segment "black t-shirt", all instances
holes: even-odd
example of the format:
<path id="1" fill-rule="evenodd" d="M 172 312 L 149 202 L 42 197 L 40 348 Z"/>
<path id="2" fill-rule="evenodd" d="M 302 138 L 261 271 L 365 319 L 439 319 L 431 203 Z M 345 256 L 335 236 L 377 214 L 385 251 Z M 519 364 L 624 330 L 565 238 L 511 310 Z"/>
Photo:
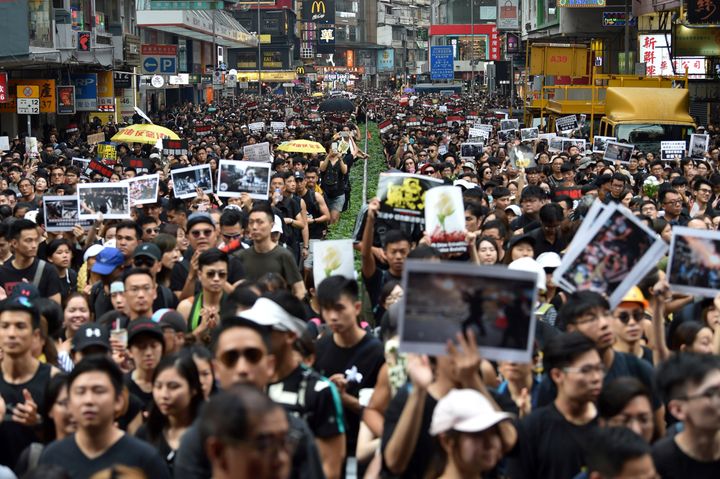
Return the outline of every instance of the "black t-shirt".
<path id="1" fill-rule="evenodd" d="M 290 413 L 306 421 L 315 437 L 322 438 L 329 438 L 345 432 L 342 403 L 338 392 L 333 383 L 313 370 L 299 365 L 291 374 L 279 382 L 269 385 L 268 390 L 268 395 L 272 400 L 281 405 Z M 300 391 L 304 393 L 303 397 L 299 398 Z"/>
<path id="2" fill-rule="evenodd" d="M 170 289 L 175 292 L 182 291 L 189 274 L 190 259 L 186 258 L 175 264 L 171 272 Z M 229 256 L 228 273 L 228 278 L 227 280 L 231 285 L 245 277 L 242 263 L 234 256 Z M 197 294 L 201 291 L 202 287 L 199 280 L 196 280 L 195 285 L 195 294 Z"/>
<path id="3" fill-rule="evenodd" d="M 345 392 L 357 398 L 361 389 L 374 388 L 380 368 L 385 362 L 383 344 L 368 333 L 354 346 L 349 348 L 338 347 L 334 340 L 332 334 L 328 334 L 319 340 L 316 347 L 316 361 L 314 367 L 322 375 L 328 378 L 335 374 L 341 374 L 346 376 L 346 371 L 354 369 L 363 376 L 359 382 L 349 380 Z M 360 415 L 345 408 L 344 413 L 347 427 L 346 434 L 347 452 L 348 456 L 354 456 L 359 428 Z"/>
<path id="4" fill-rule="evenodd" d="M 568 245 L 568 243 L 558 231 L 556 234 L 556 238 L 554 243 L 547 242 L 542 228 L 538 228 L 527 233 L 527 236 L 532 237 L 535 241 L 535 245 L 533 249 L 535 257 L 536 258 L 541 254 L 548 252 L 553 252 L 560 254 Z"/>
<path id="5" fill-rule="evenodd" d="M 36 258 L 29 268 L 19 270 L 14 267 L 11 260 L 4 263 L 0 268 L 0 283 L 5 289 L 7 296 L 10 296 L 15 285 L 24 281 L 32 284 L 40 261 Z M 38 289 L 42 297 L 48 298 L 61 292 L 60 278 L 56 269 L 52 264 L 46 262 L 45 266 L 38 285 Z"/>
<path id="6" fill-rule="evenodd" d="M 106 313 L 114 309 L 111 300 L 110 295 L 105 290 L 104 285 L 100 280 L 91 287 L 90 299 L 89 300 L 91 309 L 94 313 L 96 318 L 100 318 Z"/>
<path id="7" fill-rule="evenodd" d="M 363 274 L 363 280 L 365 284 L 367 292 L 372 304 L 373 308 L 378 307 L 380 295 L 385 284 L 389 281 L 395 280 L 399 282 L 402 278 L 393 276 L 389 271 L 381 269 L 377 266 L 375 272 L 371 277 L 365 277 Z"/>
<path id="8" fill-rule="evenodd" d="M 557 409 L 554 404 L 537 409 L 516 424 L 518 432 L 518 442 L 508 457 L 508 476 L 513 479 L 526 479 L 571 478 L 576 476 L 585 464 L 583 449 L 584 445 L 584 440 L 593 429 L 597 427 L 596 419 L 587 424 L 580 426 L 568 422 Z"/>
<path id="9" fill-rule="evenodd" d="M 405 472 L 398 477 L 406 479 L 421 479 L 425 476 L 429 464 L 438 446 L 436 440 L 429 434 L 429 430 L 434 410 L 437 404 L 437 400 L 427 393 L 421 419 L 420 434 Z M 410 384 L 400 389 L 390 403 L 385 413 L 382 441 L 383 463 L 383 477 L 394 477 L 386 468 L 384 451 L 396 427 L 409 396 Z"/>
<path id="10" fill-rule="evenodd" d="M 11 410 L 16 405 L 25 402 L 23 390 L 27 388 L 40 411 L 44 410 L 45 400 L 44 396 L 46 386 L 51 376 L 51 366 L 41 362 L 36 372 L 30 380 L 23 384 L 11 384 L 6 382 L 1 372 L 0 375 L 0 394 L 5 402 L 7 414 L 11 414 Z M 11 420 L 3 420 L 0 424 L 0 464 L 8 467 L 13 468 L 21 452 L 29 445 L 38 439 L 33 428 L 18 423 Z"/>
<path id="11" fill-rule="evenodd" d="M 142 404 L 142 409 L 147 410 L 153 400 L 152 392 L 146 392 L 142 390 L 132 378 L 132 373 L 127 373 L 124 377 L 126 387 L 127 387 L 131 395 L 135 396 Z"/>
<path id="12" fill-rule="evenodd" d="M 666 437 L 654 444 L 652 451 L 653 458 L 657 471 L 663 479 L 715 479 L 720 477 L 720 461 L 704 462 L 698 461 L 686 455 L 678 446 L 674 437 Z"/>
<path id="13" fill-rule="evenodd" d="M 156 448 L 161 457 L 164 459 L 170 473 L 172 474 L 173 470 L 173 465 L 176 452 L 171 447 L 162 433 L 157 440 L 153 442 L 151 442 L 146 424 L 142 424 L 135 434 L 135 437 L 144 441 Z"/>
<path id="14" fill-rule="evenodd" d="M 39 464 L 50 464 L 62 467 L 72 479 L 85 479 L 100 471 L 119 464 L 130 467 L 141 469 L 147 478 L 160 479 L 170 479 L 170 475 L 165 462 L 154 448 L 148 444 L 125 433 L 122 438 L 101 455 L 93 459 L 89 459 L 78 447 L 74 435 L 48 445 L 44 450 L 40 458 Z"/>
<path id="15" fill-rule="evenodd" d="M 77 272 L 72 269 L 68 269 L 65 277 L 60 279 L 60 288 L 61 298 L 63 302 L 72 292 L 77 291 Z"/>

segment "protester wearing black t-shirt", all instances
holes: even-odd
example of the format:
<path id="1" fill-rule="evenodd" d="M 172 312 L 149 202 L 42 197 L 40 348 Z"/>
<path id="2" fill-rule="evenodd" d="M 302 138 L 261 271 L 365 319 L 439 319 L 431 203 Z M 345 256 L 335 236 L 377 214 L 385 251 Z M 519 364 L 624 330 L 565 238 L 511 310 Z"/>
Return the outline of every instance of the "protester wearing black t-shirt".
<path id="1" fill-rule="evenodd" d="M 40 238 L 36 224 L 30 220 L 20 219 L 12 223 L 9 229 L 10 246 L 15 256 L 0 267 L 0 283 L 8 297 L 12 294 L 12 289 L 19 283 L 26 282 L 35 284 L 40 292 L 41 296 L 53 300 L 59 304 L 61 303 L 61 287 L 59 275 L 55 267 L 51 264 L 37 258 Z"/>
<path id="2" fill-rule="evenodd" d="M 328 277 L 318 286 L 317 295 L 322 317 L 332 332 L 321 338 L 317 343 L 315 369 L 334 383 L 340 391 L 347 427 L 346 435 L 347 457 L 354 457 L 362 409 L 358 397 L 361 389 L 374 388 L 380 368 L 385 363 L 383 344 L 359 326 L 357 318 L 361 307 L 358 297 L 358 286 L 356 281 L 339 276 Z"/>
<path id="3" fill-rule="evenodd" d="M 688 353 L 678 353 L 659 366 L 656 376 L 656 381 L 671 414 L 682 423 L 682 430 L 676 436 L 663 438 L 653 446 L 653 456 L 658 471 L 663 479 L 707 479 L 720 477 L 720 361 L 717 356 Z"/>
<path id="4" fill-rule="evenodd" d="M 512 479 L 572 478 L 580 472 L 585 463 L 582 446 L 584 437 L 597 426 L 597 411 L 594 402 L 600 394 L 604 372 L 604 366 L 593 342 L 579 332 L 557 335 L 547 343 L 543 360 L 545 368 L 557 387 L 558 393 L 552 404 L 536 409 L 518 423 L 518 442 L 510 457 L 508 473 Z"/>
<path id="5" fill-rule="evenodd" d="M 62 467 L 72 479 L 87 478 L 98 472 L 116 465 L 122 465 L 141 469 L 147 477 L 163 479 L 170 477 L 167 467 L 157 451 L 150 445 L 128 435 L 114 425 L 115 417 L 124 407 L 122 373 L 111 359 L 103 355 L 86 357 L 76 365 L 69 377 L 69 407 L 77 424 L 77 432 L 73 435 L 47 446 L 41 455 L 39 463 L 56 465 Z"/>

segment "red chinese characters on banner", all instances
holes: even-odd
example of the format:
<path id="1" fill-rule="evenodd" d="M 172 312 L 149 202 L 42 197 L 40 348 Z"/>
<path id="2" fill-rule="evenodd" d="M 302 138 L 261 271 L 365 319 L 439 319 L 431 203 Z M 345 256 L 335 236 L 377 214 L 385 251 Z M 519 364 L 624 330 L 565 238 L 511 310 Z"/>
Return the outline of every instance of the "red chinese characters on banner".
<path id="1" fill-rule="evenodd" d="M 0 103 L 3 103 L 8 101 L 7 89 L 7 73 L 0 73 Z"/>
<path id="2" fill-rule="evenodd" d="M 646 75 L 651 76 L 663 76 L 684 75 L 687 70 L 689 76 L 698 75 L 705 75 L 706 69 L 706 63 L 703 58 L 695 57 L 671 58 L 669 44 L 669 36 L 662 34 L 650 34 L 648 35 L 639 35 L 639 44 L 640 48 L 639 57 L 642 62 L 646 64 Z"/>
<path id="3" fill-rule="evenodd" d="M 500 37 L 499 37 L 497 29 L 495 25 L 493 25 L 489 36 L 490 42 L 490 50 L 489 54 L 490 60 L 500 60 L 501 58 Z"/>

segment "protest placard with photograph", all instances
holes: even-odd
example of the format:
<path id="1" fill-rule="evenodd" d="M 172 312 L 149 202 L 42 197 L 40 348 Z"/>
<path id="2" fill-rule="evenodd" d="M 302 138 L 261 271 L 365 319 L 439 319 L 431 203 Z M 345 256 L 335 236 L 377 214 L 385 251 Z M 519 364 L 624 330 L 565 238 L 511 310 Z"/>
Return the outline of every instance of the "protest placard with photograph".
<path id="1" fill-rule="evenodd" d="M 548 150 L 554 152 L 558 152 L 562 151 L 563 145 L 563 141 L 565 138 L 559 136 L 555 136 L 548 139 Z"/>
<path id="2" fill-rule="evenodd" d="M 562 151 L 568 151 L 572 147 L 577 147 L 581 155 L 586 151 L 586 140 L 582 139 L 568 138 L 562 138 Z"/>
<path id="3" fill-rule="evenodd" d="M 565 135 L 569 134 L 578 128 L 578 121 L 576 115 L 570 115 L 555 119 L 555 124 L 557 133 L 561 135 Z"/>
<path id="4" fill-rule="evenodd" d="M 424 224 L 425 193 L 430 189 L 442 185 L 444 181 L 427 176 L 401 173 L 380 173 L 377 194 L 381 204 L 378 213 L 378 219 L 400 221 Z"/>
<path id="5" fill-rule="evenodd" d="M 43 196 L 43 211 L 45 230 L 49 232 L 55 232 L 72 231 L 75 225 L 79 225 L 85 228 L 89 227 L 93 222 L 92 220 L 79 220 L 79 199 L 77 195 L 72 196 Z"/>
<path id="6" fill-rule="evenodd" d="M 710 230 L 700 230 L 691 228 L 675 226 L 672 230 L 672 235 L 669 258 L 667 268 L 667 279 L 673 292 L 710 297 L 715 297 L 720 289 L 720 231 Z"/>
<path id="7" fill-rule="evenodd" d="M 188 140 L 184 139 L 177 140 L 171 139 L 163 139 L 162 142 L 163 149 L 162 150 L 163 155 L 173 155 L 178 156 L 183 155 L 187 155 L 189 150 L 189 144 Z"/>
<path id="8" fill-rule="evenodd" d="M 101 132 L 101 133 L 90 134 L 87 136 L 87 140 L 88 144 L 92 145 L 106 141 L 105 140 L 105 134 Z"/>
<path id="9" fill-rule="evenodd" d="M 81 183 L 77 185 L 77 191 L 80 205 L 79 216 L 80 219 L 97 219 L 98 215 L 102 214 L 104 219 L 126 219 L 130 218 L 130 208 L 129 185 L 125 182 L 120 182 L 116 183 Z"/>
<path id="10" fill-rule="evenodd" d="M 519 138 L 519 134 L 517 130 L 513 129 L 509 129 L 507 130 L 502 130 L 498 131 L 498 142 L 503 143 L 511 142 Z"/>
<path id="11" fill-rule="evenodd" d="M 270 153 L 270 147 L 269 142 L 264 142 L 260 143 L 252 144 L 244 146 L 243 151 L 245 159 L 249 161 L 260 162 L 272 162 L 272 157 Z"/>
<path id="12" fill-rule="evenodd" d="M 341 275 L 349 279 L 355 279 L 353 239 L 341 239 L 339 240 L 312 241 L 313 278 L 316 289 L 326 277 L 337 275 Z"/>
<path id="13" fill-rule="evenodd" d="M 680 160 L 685 157 L 686 145 L 685 141 L 661 141 L 661 160 L 666 161 Z"/>
<path id="14" fill-rule="evenodd" d="M 625 143 L 621 143 L 613 141 L 608 141 L 606 144 L 606 149 L 603 156 L 603 160 L 608 161 L 617 161 L 621 163 L 629 163 L 632 153 L 634 149 L 634 145 Z"/>
<path id="15" fill-rule="evenodd" d="M 592 153 L 604 153 L 607 147 L 607 143 L 611 141 L 613 142 L 617 142 L 617 137 L 599 136 L 595 135 L 593 139 L 593 144 Z"/>
<path id="16" fill-rule="evenodd" d="M 561 265 L 555 270 L 553 278 L 556 283 L 570 292 L 589 290 L 607 294 L 612 308 L 616 307 L 630 288 L 638 283 L 655 265 L 667 250 L 667 244 L 643 223 L 629 210 L 618 204 L 604 205 L 597 218 L 586 218 L 584 222 L 591 221 L 591 226 L 581 230 L 581 236 L 576 233 L 577 240 L 563 257 Z"/>
<path id="17" fill-rule="evenodd" d="M 461 148 L 460 155 L 462 159 L 469 159 L 474 160 L 477 155 L 483 155 L 484 143 L 480 142 L 473 142 L 471 143 L 462 143 Z"/>
<path id="18" fill-rule="evenodd" d="M 57 111 L 58 115 L 72 115 L 76 113 L 76 97 L 75 86 L 71 85 L 60 85 L 56 87 L 57 93 Z M 103 140 L 99 140 L 104 142 L 104 137 Z"/>
<path id="19" fill-rule="evenodd" d="M 442 253 L 466 252 L 468 247 L 465 238 L 465 220 L 462 193 L 460 188 L 448 185 L 435 187 L 427 191 L 425 198 L 425 228 L 429 235 L 433 247 Z"/>
<path id="20" fill-rule="evenodd" d="M 514 169 L 523 169 L 536 166 L 534 148 L 529 144 L 512 145 L 509 149 L 509 158 Z"/>
<path id="21" fill-rule="evenodd" d="M 555 133 L 541 133 L 537 136 L 540 141 L 545 141 L 549 142 L 553 138 L 557 138 L 557 134 Z"/>
<path id="22" fill-rule="evenodd" d="M 267 200 L 269 195 L 269 188 L 271 173 L 271 164 L 266 162 L 238 161 L 224 159 L 219 161 L 218 172 L 218 196 L 227 197 L 238 197 L 243 193 L 248 193 L 252 199 L 258 199 Z"/>
<path id="23" fill-rule="evenodd" d="M 213 184 L 210 166 L 209 164 L 195 166 L 172 170 L 170 171 L 173 184 L 174 198 L 184 199 L 196 197 L 197 193 L 196 189 L 200 188 L 204 193 L 209 194 L 213 193 Z"/>
<path id="24" fill-rule="evenodd" d="M 71 165 L 76 167 L 80 169 L 81 172 L 85 172 L 91 160 L 90 159 L 74 157 L 71 160 Z"/>
<path id="25" fill-rule="evenodd" d="M 689 148 L 689 153 L 692 158 L 701 159 L 705 158 L 705 154 L 708 150 L 709 146 L 709 135 L 705 134 L 692 134 L 690 139 Z"/>
<path id="26" fill-rule="evenodd" d="M 516 119 L 504 119 L 500 121 L 500 130 L 505 130 L 512 129 L 516 130 L 519 129 L 519 121 Z"/>
<path id="27" fill-rule="evenodd" d="M 539 135 L 539 129 L 535 127 L 531 128 L 524 128 L 520 130 L 521 141 L 529 141 L 538 139 Z"/>
<path id="28" fill-rule="evenodd" d="M 157 202 L 159 183 L 159 174 L 153 174 L 151 175 L 147 175 L 139 176 L 125 180 L 128 183 L 130 191 L 130 203 L 133 207 L 137 205 L 148 204 Z"/>
<path id="29" fill-rule="evenodd" d="M 401 351 L 433 355 L 446 355 L 447 340 L 454 340 L 457 333 L 472 330 L 475 334 L 481 356 L 487 360 L 530 362 L 536 324 L 534 310 L 537 277 L 531 272 L 513 270 L 499 266 L 483 266 L 454 262 L 432 262 L 416 260 L 407 260 L 403 271 L 402 288 L 404 292 L 401 304 L 398 326 Z"/>
<path id="30" fill-rule="evenodd" d="M 38 145 L 38 141 L 36 137 L 25 137 L 25 151 L 32 157 L 37 157 L 39 154 Z"/>

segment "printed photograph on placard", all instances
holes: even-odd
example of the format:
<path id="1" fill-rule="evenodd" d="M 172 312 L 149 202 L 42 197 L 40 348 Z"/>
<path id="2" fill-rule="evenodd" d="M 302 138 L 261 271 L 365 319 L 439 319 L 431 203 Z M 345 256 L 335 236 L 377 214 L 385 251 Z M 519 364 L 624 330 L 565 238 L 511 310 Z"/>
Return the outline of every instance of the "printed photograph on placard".
<path id="1" fill-rule="evenodd" d="M 79 219 L 97 219 L 98 214 L 102 214 L 104 219 L 126 219 L 130 218 L 130 207 L 129 185 L 123 181 L 118 183 L 89 183 L 85 184 L 81 183 L 77 185 L 77 190 L 80 204 Z"/>
<path id="2" fill-rule="evenodd" d="M 79 220 L 79 201 L 78 196 L 43 196 L 43 213 L 46 231 L 53 232 L 57 232 L 72 231 L 75 225 L 80 225 L 84 228 L 88 227 L 94 222 L 91 220 Z"/>
<path id="3" fill-rule="evenodd" d="M 692 158 L 701 159 L 705 157 L 705 153 L 708 151 L 709 145 L 709 135 L 705 134 L 692 134 L 690 139 L 689 150 L 690 155 Z"/>
<path id="4" fill-rule="evenodd" d="M 438 186 L 427 191 L 425 198 L 425 228 L 430 237 L 432 246 L 442 253 L 466 252 L 467 248 L 465 229 L 465 216 L 461 189 L 455 186 Z"/>
<path id="5" fill-rule="evenodd" d="M 582 139 L 566 138 L 562 138 L 562 151 L 568 151 L 569 153 L 570 148 L 575 147 L 578 149 L 580 154 L 584 154 L 586 147 L 586 140 Z"/>
<path id="6" fill-rule="evenodd" d="M 129 185 L 130 191 L 130 200 L 131 206 L 154 203 L 157 202 L 158 191 L 159 187 L 159 174 L 139 176 L 125 180 Z"/>
<path id="7" fill-rule="evenodd" d="M 498 142 L 504 143 L 511 142 L 519 138 L 519 134 L 517 130 L 513 129 L 509 129 L 503 130 L 498 131 Z"/>
<path id="8" fill-rule="evenodd" d="M 667 268 L 667 279 L 673 292 L 709 297 L 715 297 L 720 289 L 720 232 L 711 230 L 701 230 L 677 226 L 672 228 L 672 237 Z"/>
<path id="9" fill-rule="evenodd" d="M 509 158 L 514 169 L 523 169 L 536 166 L 535 155 L 534 148 L 529 144 L 524 144 L 512 145 L 509 149 Z"/>
<path id="10" fill-rule="evenodd" d="M 227 160 L 220 160 L 218 168 L 218 196 L 225 197 L 238 197 L 243 193 L 248 193 L 252 199 L 268 199 L 270 178 L 271 174 L 271 164 L 264 162 L 238 161 Z"/>
<path id="11" fill-rule="evenodd" d="M 539 129 L 535 127 L 533 128 L 524 128 L 520 130 L 521 136 L 521 141 L 529 141 L 538 139 L 539 135 Z"/>
<path id="12" fill-rule="evenodd" d="M 384 220 L 393 220 L 420 224 L 424 224 L 425 194 L 430 189 L 442 185 L 444 181 L 427 176 L 402 173 L 380 173 L 377 194 L 380 201 L 380 209 L 378 213 L 378 218 Z"/>
<path id="13" fill-rule="evenodd" d="M 517 119 L 505 119 L 500 121 L 500 130 L 507 130 L 512 129 L 516 130 L 519 129 L 519 120 Z"/>
<path id="14" fill-rule="evenodd" d="M 452 340 L 459 332 L 474 331 L 481 357 L 491 360 L 530 362 L 536 322 L 534 311 L 537 278 L 533 273 L 513 270 L 499 266 L 481 266 L 455 262 L 432 262 L 416 260 L 407 260 L 403 271 L 402 288 L 404 292 L 401 304 L 398 326 L 401 351 L 433 355 L 446 355 L 447 340 Z"/>
<path id="15" fill-rule="evenodd" d="M 484 143 L 477 142 L 475 143 L 461 143 L 461 158 L 466 159 L 475 159 L 479 155 L 483 154 L 484 147 Z"/>
<path id="16" fill-rule="evenodd" d="M 617 137 L 599 136 L 594 136 L 593 141 L 593 147 L 592 149 L 593 153 L 604 153 L 606 150 L 608 142 L 617 142 Z"/>
<path id="17" fill-rule="evenodd" d="M 548 149 L 549 151 L 558 152 L 562 151 L 564 138 L 560 136 L 553 136 L 555 137 L 550 137 L 548 141 Z"/>
<path id="18" fill-rule="evenodd" d="M 606 144 L 606 149 L 604 153 L 603 159 L 607 161 L 618 161 L 622 163 L 629 163 L 632 153 L 634 149 L 634 145 L 612 141 L 608 141 Z"/>
<path id="19" fill-rule="evenodd" d="M 210 164 L 196 166 L 171 170 L 171 179 L 173 183 L 173 190 L 175 198 L 183 199 L 197 197 L 197 188 L 200 188 L 205 194 L 213 194 L 213 183 Z"/>
<path id="20" fill-rule="evenodd" d="M 336 240 L 312 241 L 312 248 L 313 278 L 316 289 L 325 278 L 330 276 L 341 275 L 349 279 L 354 279 L 355 275 L 353 247 L 353 240 L 349 239 Z"/>

